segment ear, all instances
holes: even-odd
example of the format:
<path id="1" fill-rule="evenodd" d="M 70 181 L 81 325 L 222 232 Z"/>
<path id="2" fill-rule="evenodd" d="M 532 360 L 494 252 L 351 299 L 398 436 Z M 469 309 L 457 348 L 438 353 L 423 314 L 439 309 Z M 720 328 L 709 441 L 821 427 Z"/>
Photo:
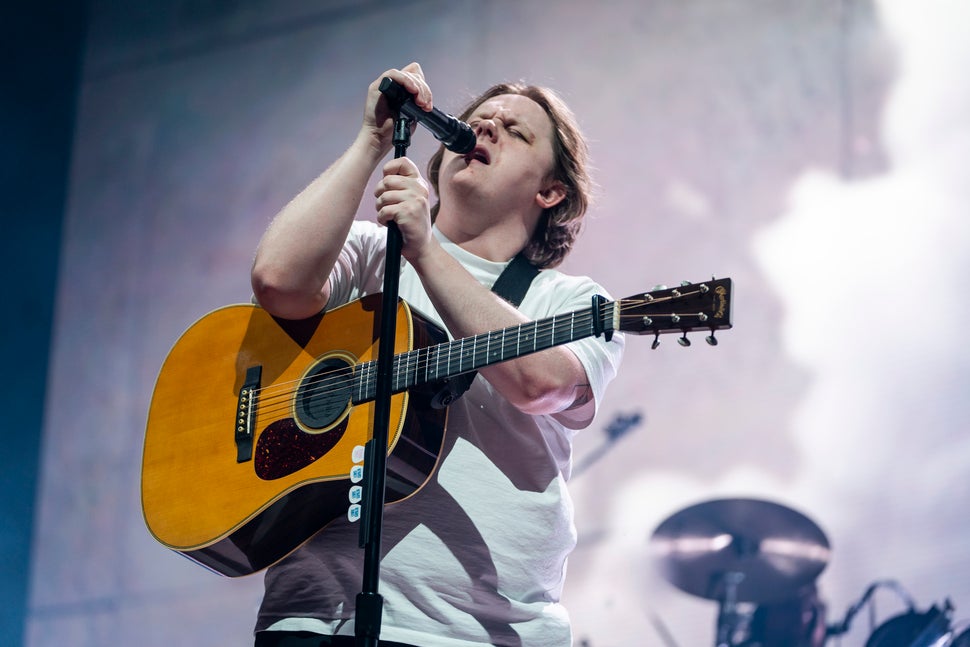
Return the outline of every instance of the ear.
<path id="1" fill-rule="evenodd" d="M 562 201 L 566 197 L 567 193 L 565 185 L 561 182 L 557 180 L 553 180 L 545 187 L 536 194 L 536 203 L 543 209 L 547 209 L 554 206 Z"/>

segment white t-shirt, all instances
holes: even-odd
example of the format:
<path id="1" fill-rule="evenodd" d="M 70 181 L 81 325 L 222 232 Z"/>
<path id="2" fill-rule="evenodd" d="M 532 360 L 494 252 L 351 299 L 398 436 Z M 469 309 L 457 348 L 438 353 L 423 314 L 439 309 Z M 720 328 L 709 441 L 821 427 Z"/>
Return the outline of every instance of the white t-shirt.
<path id="1" fill-rule="evenodd" d="M 457 647 L 489 645 L 565 647 L 572 643 L 568 615 L 559 601 L 565 574 L 566 559 L 576 542 L 572 503 L 566 488 L 571 462 L 571 431 L 549 416 L 529 416 L 509 404 L 479 374 L 468 391 L 449 407 L 448 424 L 438 468 L 423 488 L 409 498 L 384 508 L 380 592 L 384 600 L 380 638 L 427 647 Z M 265 574 L 266 591 L 256 628 L 354 635 L 354 600 L 361 587 L 363 552 L 358 546 L 358 525 L 339 519 Z M 330 308 L 382 289 L 386 230 L 370 222 L 356 222 L 331 277 Z M 572 277 L 550 269 L 539 272 L 518 309 L 532 320 L 590 307 L 593 294 L 607 296 L 601 287 L 586 277 Z M 611 341 L 591 337 L 568 344 L 585 368 L 595 400 L 600 403 L 608 382 L 614 377 L 622 355 L 623 337 L 616 333 Z M 471 255 L 434 230 L 443 247 L 483 284 L 490 287 L 508 263 L 496 263 Z M 443 327 L 413 268 L 404 262 L 398 292 L 416 310 Z"/>

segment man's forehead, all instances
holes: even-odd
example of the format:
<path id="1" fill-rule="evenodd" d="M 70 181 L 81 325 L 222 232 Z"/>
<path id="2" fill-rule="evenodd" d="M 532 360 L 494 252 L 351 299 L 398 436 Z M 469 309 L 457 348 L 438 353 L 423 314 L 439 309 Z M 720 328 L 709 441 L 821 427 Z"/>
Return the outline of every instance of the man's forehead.
<path id="1" fill-rule="evenodd" d="M 532 122 L 548 121 L 548 117 L 541 105 L 530 98 L 520 94 L 503 94 L 492 97 L 485 101 L 474 110 L 473 114 L 477 115 L 500 116 L 512 117 Z"/>

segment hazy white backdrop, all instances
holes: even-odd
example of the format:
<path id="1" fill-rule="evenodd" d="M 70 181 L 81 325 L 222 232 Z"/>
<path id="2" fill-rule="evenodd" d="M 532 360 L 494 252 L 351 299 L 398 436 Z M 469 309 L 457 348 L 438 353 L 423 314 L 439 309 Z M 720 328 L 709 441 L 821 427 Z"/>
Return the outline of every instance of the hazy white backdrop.
<path id="1" fill-rule="evenodd" d="M 682 647 L 713 644 L 716 603 L 684 594 L 662 579 L 650 561 L 649 536 L 661 521 L 689 504 L 720 497 L 757 497 L 791 506 L 815 520 L 831 541 L 833 558 L 817 583 L 835 621 L 874 579 L 896 578 L 924 609 L 951 599 L 957 620 L 970 618 L 970 559 L 966 547 L 970 493 L 970 351 L 962 336 L 970 306 L 960 287 L 970 263 L 970 182 L 969 5 L 959 0 L 906 1 L 822 0 L 609 0 L 602 2 L 350 2 L 92 3 L 63 246 L 32 577 L 28 645 L 249 645 L 261 578 L 221 579 L 156 545 L 144 529 L 139 500 L 141 440 L 154 377 L 169 346 L 188 323 L 217 306 L 249 299 L 248 269 L 258 238 L 274 212 L 339 154 L 356 128 L 365 86 L 386 68 L 420 60 L 442 108 L 454 112 L 476 91 L 496 81 L 521 78 L 560 89 L 588 133 L 600 189 L 585 234 L 565 269 L 594 276 L 619 298 L 664 283 L 727 276 L 735 279 L 734 328 L 714 347 L 630 339 L 625 365 L 593 425 L 576 439 L 577 464 L 599 452 L 614 417 L 639 412 L 644 421 L 573 479 L 580 543 L 570 563 L 566 595 L 578 639 L 594 647 L 662 645 L 661 624 Z M 902 609 L 892 594 L 878 594 L 876 623 Z M 872 628 L 862 615 L 843 645 L 862 645 Z M 410 155 L 424 161 L 434 146 L 418 134 Z"/>

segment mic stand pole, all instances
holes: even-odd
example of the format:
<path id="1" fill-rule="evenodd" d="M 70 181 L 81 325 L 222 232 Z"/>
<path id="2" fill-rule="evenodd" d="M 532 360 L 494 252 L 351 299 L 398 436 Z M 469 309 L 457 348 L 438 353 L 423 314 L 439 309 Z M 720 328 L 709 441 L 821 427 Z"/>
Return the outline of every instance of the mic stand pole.
<path id="1" fill-rule="evenodd" d="M 403 238 L 396 223 L 390 222 L 387 227 L 386 259 L 381 312 L 379 345 L 376 374 L 375 408 L 373 434 L 365 447 L 363 501 L 360 534 L 360 547 L 365 549 L 362 588 L 356 599 L 355 634 L 357 647 L 377 647 L 380 634 L 383 600 L 378 592 L 380 575 L 381 543 L 386 474 L 386 461 L 390 416 L 390 402 L 393 391 L 393 372 L 399 276 Z M 404 157 L 410 143 L 411 119 L 398 115 L 394 125 L 395 158 Z M 390 105 L 395 111 L 398 106 Z"/>

